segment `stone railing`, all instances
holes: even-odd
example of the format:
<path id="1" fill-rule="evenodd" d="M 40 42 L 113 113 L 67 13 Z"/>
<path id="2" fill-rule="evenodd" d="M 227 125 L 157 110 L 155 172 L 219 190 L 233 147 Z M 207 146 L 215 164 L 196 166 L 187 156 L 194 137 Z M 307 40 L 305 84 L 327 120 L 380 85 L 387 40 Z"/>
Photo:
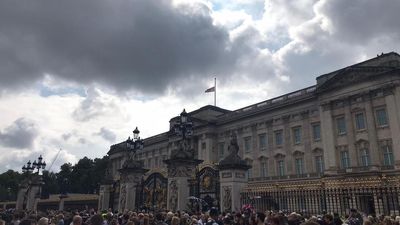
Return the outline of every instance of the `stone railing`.
<path id="1" fill-rule="evenodd" d="M 322 176 L 322 174 L 318 173 L 306 173 L 304 174 L 297 174 L 282 176 L 277 176 L 259 177 L 249 178 L 249 181 L 264 181 L 281 180 L 297 179 L 312 178 L 317 178 Z"/>
<path id="2" fill-rule="evenodd" d="M 316 86 L 312 86 L 307 88 L 303 89 L 290 93 L 277 97 L 271 99 L 243 108 L 222 115 L 218 118 L 223 118 L 233 116 L 241 113 L 255 110 L 260 109 L 266 107 L 270 107 L 284 103 L 290 100 L 293 100 L 313 95 L 316 89 Z"/>

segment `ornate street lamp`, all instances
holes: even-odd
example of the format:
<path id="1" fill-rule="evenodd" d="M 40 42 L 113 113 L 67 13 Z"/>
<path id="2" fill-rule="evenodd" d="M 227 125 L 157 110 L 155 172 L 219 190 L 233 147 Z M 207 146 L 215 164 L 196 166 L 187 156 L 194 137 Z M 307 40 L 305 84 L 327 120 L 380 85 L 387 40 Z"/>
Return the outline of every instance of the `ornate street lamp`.
<path id="1" fill-rule="evenodd" d="M 145 142 L 141 139 L 140 138 L 139 133 L 140 135 L 140 132 L 137 127 L 136 127 L 134 131 L 133 132 L 133 139 L 129 138 L 131 137 L 129 136 L 126 142 L 126 146 L 128 150 L 129 154 L 129 158 L 133 158 L 137 150 L 143 149 L 144 143 Z"/>
<path id="2" fill-rule="evenodd" d="M 32 164 L 30 160 L 29 160 L 26 165 L 23 165 L 22 170 L 23 173 L 25 173 L 29 174 L 33 172 L 34 172 L 35 169 L 37 169 L 37 174 L 39 174 L 41 169 L 45 170 L 46 164 L 41 155 L 38 157 L 38 161 L 34 160 L 34 161 Z"/>
<path id="3" fill-rule="evenodd" d="M 174 129 L 175 134 L 182 137 L 182 140 L 185 144 L 187 137 L 188 137 L 192 136 L 193 132 L 193 123 L 189 120 L 187 112 L 186 113 L 185 108 L 180 115 L 179 121 L 178 122 L 174 124 L 173 131 Z"/>

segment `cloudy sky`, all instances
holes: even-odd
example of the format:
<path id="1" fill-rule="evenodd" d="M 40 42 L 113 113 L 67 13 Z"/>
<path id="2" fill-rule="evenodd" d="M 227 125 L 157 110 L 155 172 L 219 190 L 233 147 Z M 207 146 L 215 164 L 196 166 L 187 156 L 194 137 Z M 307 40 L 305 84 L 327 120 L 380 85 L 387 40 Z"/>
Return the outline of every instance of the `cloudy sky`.
<path id="1" fill-rule="evenodd" d="M 212 86 L 214 77 L 218 79 L 218 106 L 232 110 L 315 84 L 316 76 L 371 58 L 382 52 L 400 51 L 399 0 L 217 0 L 43 0 L 1 0 L 0 7 L 0 172 L 10 169 L 19 169 L 29 159 L 36 159 L 41 153 L 50 166 L 60 148 L 60 153 L 51 169 L 57 171 L 64 162 L 74 163 L 85 155 L 91 158 L 105 156 L 111 144 L 125 140 L 138 125 L 142 139 L 168 130 L 168 119 L 177 115 L 185 108 L 190 111 L 213 102 L 213 94 L 203 91 Z"/>

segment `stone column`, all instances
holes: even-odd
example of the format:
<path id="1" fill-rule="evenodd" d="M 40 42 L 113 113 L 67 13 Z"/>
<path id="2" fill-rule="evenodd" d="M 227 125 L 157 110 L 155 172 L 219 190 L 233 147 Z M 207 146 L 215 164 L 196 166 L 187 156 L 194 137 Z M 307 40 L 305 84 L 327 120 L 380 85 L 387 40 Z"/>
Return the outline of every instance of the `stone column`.
<path id="1" fill-rule="evenodd" d="M 28 187 L 24 185 L 21 185 L 17 195 L 16 208 L 16 210 L 23 210 L 23 207 L 25 199 L 28 189 Z"/>
<path id="2" fill-rule="evenodd" d="M 102 184 L 100 187 L 99 195 L 98 210 L 107 210 L 109 207 L 110 209 L 110 198 L 112 186 L 112 184 Z"/>
<path id="3" fill-rule="evenodd" d="M 118 211 L 123 212 L 126 210 L 133 210 L 137 207 L 135 206 L 136 200 L 136 190 L 141 181 L 142 176 L 149 170 L 145 169 L 140 165 L 142 163 L 139 161 L 135 161 L 139 164 L 133 164 L 126 166 L 119 170 L 121 174 L 120 187 L 119 204 Z"/>
<path id="4" fill-rule="evenodd" d="M 331 112 L 329 103 L 325 103 L 327 104 L 321 105 L 319 110 L 320 112 L 321 130 L 321 134 L 323 146 L 324 158 L 324 163 L 326 167 L 325 174 L 336 174 L 338 169 L 336 156 L 335 141 L 334 137 L 335 131 L 332 119 L 332 114 Z"/>
<path id="5" fill-rule="evenodd" d="M 371 166 L 371 170 L 377 170 L 380 168 L 378 168 L 381 163 L 380 162 L 380 154 L 381 150 L 379 148 L 375 123 L 375 115 L 372 106 L 371 100 L 370 98 L 366 101 L 365 106 L 366 120 L 368 131 L 369 148 L 370 154 Z"/>
<path id="6" fill-rule="evenodd" d="M 392 93 L 391 95 L 387 95 L 385 98 L 386 104 L 387 115 L 390 129 L 392 138 L 392 144 L 393 152 L 395 163 L 395 168 L 398 169 L 400 168 L 400 138 L 398 138 L 398 136 L 400 132 L 400 127 L 399 108 L 400 108 L 397 104 L 395 97 Z M 396 91 L 396 94 L 400 94 L 398 92 L 400 91 Z M 398 90 L 400 89 L 398 88 L 395 89 Z"/>
<path id="7" fill-rule="evenodd" d="M 220 161 L 218 167 L 220 171 L 220 189 L 221 197 L 220 206 L 221 212 L 228 211 L 240 211 L 241 207 L 240 197 L 243 189 L 247 184 L 248 178 L 246 175 L 247 170 L 251 168 L 238 154 L 239 150 L 239 144 L 238 146 L 236 135 L 232 134 L 229 147 L 228 146 L 229 154 L 224 159 Z"/>
<path id="8" fill-rule="evenodd" d="M 195 175 L 197 165 L 203 161 L 187 157 L 172 157 L 171 159 L 165 160 L 168 170 L 168 183 L 167 204 L 167 208 L 172 211 L 183 210 L 187 210 L 188 199 L 190 196 L 189 183 L 189 179 L 193 178 Z"/>
<path id="9" fill-rule="evenodd" d="M 243 188 L 247 185 L 247 181 L 246 172 L 248 169 L 221 168 L 220 171 L 220 194 L 221 198 L 220 205 L 221 212 L 229 212 L 234 211 L 238 212 L 241 208 L 241 203 L 240 198 Z"/>
<path id="10" fill-rule="evenodd" d="M 40 193 L 40 185 L 38 184 L 32 183 L 28 191 L 26 207 L 27 210 L 35 210 L 37 202 L 37 197 Z"/>

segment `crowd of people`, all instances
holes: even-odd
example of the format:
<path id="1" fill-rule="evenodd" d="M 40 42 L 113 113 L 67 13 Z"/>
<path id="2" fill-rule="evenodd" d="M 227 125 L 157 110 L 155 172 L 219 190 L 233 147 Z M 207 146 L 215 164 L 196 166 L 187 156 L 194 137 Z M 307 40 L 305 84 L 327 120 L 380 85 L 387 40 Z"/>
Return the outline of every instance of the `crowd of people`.
<path id="1" fill-rule="evenodd" d="M 217 208 L 211 208 L 208 212 L 202 213 L 174 212 L 176 213 L 165 211 L 152 213 L 128 211 L 120 213 L 110 211 L 97 212 L 93 210 L 62 212 L 51 210 L 44 212 L 32 212 L 9 210 L 0 210 L 0 225 L 400 225 L 400 216 L 389 216 L 363 215 L 353 208 L 348 215 L 343 215 L 342 217 L 337 214 L 310 215 L 300 214 L 294 212 L 290 213 L 278 212 L 271 211 L 263 212 L 247 211 L 227 213 L 218 213 Z"/>

